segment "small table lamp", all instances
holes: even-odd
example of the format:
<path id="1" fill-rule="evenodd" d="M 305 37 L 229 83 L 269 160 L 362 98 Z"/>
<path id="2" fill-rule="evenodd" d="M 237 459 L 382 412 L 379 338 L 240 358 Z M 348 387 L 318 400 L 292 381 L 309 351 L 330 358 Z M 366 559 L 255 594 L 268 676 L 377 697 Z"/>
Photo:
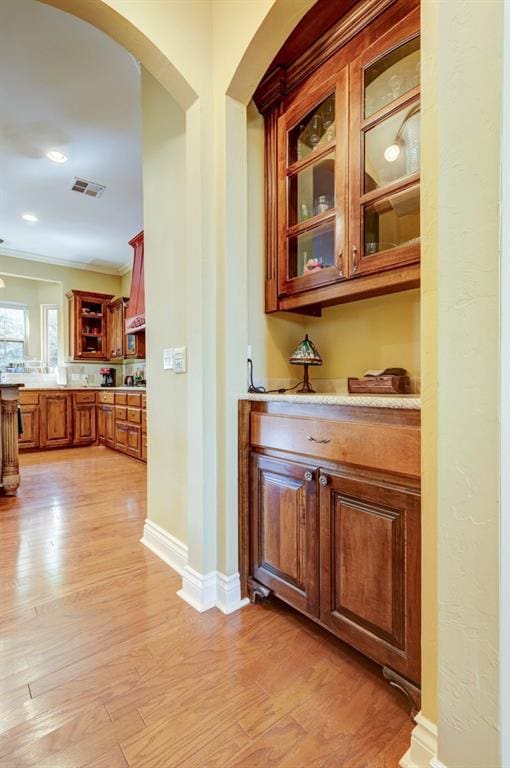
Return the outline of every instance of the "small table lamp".
<path id="1" fill-rule="evenodd" d="M 300 343 L 290 357 L 288 361 L 292 364 L 304 365 L 304 370 L 303 387 L 297 392 L 302 393 L 313 393 L 315 390 L 311 387 L 308 374 L 308 369 L 309 365 L 318 366 L 322 365 L 322 360 L 318 351 L 311 340 L 310 342 L 307 333 L 304 338 Z"/>

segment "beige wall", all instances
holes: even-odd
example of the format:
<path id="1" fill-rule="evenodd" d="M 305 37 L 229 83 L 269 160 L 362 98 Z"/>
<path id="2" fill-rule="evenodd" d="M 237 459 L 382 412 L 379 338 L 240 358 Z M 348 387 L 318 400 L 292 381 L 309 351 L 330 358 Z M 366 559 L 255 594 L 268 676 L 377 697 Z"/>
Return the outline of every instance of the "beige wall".
<path id="1" fill-rule="evenodd" d="M 87 270 L 70 268 L 33 260 L 17 258 L 0 253 L 0 274 L 21 277 L 43 282 L 48 281 L 59 284 L 59 290 L 55 302 L 60 308 L 62 321 L 60 325 L 61 335 L 59 347 L 63 352 L 62 363 L 69 354 L 68 317 L 67 300 L 65 294 L 72 289 L 106 293 L 119 296 L 121 288 L 121 280 L 119 276 L 106 274 Z"/>
<path id="2" fill-rule="evenodd" d="M 186 306 L 186 264 L 182 257 L 184 246 L 184 231 L 182 226 L 185 202 L 183 191 L 185 184 L 185 115 L 176 103 L 148 72 L 142 70 L 143 150 L 144 163 L 143 184 L 145 219 L 144 251 L 147 331 L 146 335 L 147 353 L 149 454 L 148 459 L 148 503 L 151 519 L 183 541 L 187 541 L 186 498 L 187 452 L 187 377 L 163 370 L 162 355 L 164 348 L 185 344 L 187 340 Z"/>
<path id="3" fill-rule="evenodd" d="M 438 66 L 438 23 L 439 3 L 427 1 L 422 4 L 422 87 L 422 179 L 421 183 L 422 245 L 421 278 L 421 376 L 422 410 L 422 608 L 422 714 L 434 723 L 437 723 L 437 428 L 437 397 L 438 375 L 437 345 L 438 341 L 437 296 L 438 252 Z"/>
<path id="4" fill-rule="evenodd" d="M 439 759 L 449 768 L 472 768 L 500 766 L 499 747 L 499 448 L 499 239 L 501 86 L 503 2 L 449 0 L 438 4 L 435 27 L 427 25 L 426 32 L 436 40 L 435 57 L 438 63 L 437 178 L 437 278 L 438 358 L 437 477 L 438 489 L 438 693 Z"/>
<path id="5" fill-rule="evenodd" d="M 131 289 L 132 270 L 129 270 L 128 272 L 121 276 L 120 285 L 120 295 L 128 298 L 130 297 Z"/>

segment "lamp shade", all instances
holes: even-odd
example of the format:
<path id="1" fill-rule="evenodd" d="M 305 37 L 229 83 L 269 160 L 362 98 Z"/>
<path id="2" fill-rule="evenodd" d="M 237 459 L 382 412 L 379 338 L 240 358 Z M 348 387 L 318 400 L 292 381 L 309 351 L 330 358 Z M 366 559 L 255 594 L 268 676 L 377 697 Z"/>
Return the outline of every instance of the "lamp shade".
<path id="1" fill-rule="evenodd" d="M 313 343 L 308 337 L 307 333 L 305 338 L 301 341 L 288 360 L 292 364 L 318 366 L 322 365 L 322 359 L 317 349 Z"/>

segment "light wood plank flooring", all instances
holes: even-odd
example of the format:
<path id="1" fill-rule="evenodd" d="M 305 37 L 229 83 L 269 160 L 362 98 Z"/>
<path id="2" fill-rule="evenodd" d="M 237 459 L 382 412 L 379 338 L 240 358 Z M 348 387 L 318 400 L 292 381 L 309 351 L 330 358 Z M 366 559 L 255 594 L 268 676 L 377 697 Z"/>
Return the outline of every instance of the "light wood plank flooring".
<path id="1" fill-rule="evenodd" d="M 408 743 L 412 727 L 404 700 L 383 681 L 377 667 L 283 605 L 248 607 L 227 617 L 215 609 L 200 615 L 176 596 L 180 578 L 139 543 L 145 516 L 145 466 L 101 446 L 26 455 L 22 459 L 22 484 L 17 499 L 0 498 L 1 575 L 2 579 L 1 628 L 0 765 L 6 768 L 244 768 L 395 768 Z"/>

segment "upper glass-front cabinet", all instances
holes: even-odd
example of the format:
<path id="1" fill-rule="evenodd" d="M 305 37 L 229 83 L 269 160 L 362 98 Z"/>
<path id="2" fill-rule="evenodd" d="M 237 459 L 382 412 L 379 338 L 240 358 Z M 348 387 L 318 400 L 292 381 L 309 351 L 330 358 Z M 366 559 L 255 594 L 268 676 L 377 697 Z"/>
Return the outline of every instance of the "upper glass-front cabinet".
<path id="1" fill-rule="evenodd" d="M 350 202 L 351 238 L 350 275 L 356 276 L 419 260 L 420 232 L 420 42 L 418 32 L 403 41 L 398 39 L 399 29 L 370 46 L 351 66 L 352 102 L 352 125 L 356 127 L 358 136 L 353 136 L 351 151 L 353 175 Z"/>
<path id="2" fill-rule="evenodd" d="M 346 152 L 348 141 L 347 68 L 339 74 L 320 84 L 320 88 L 304 96 L 300 94 L 279 119 L 279 143 L 282 150 L 279 156 L 279 292 L 288 293 L 305 290 L 342 279 L 344 275 L 343 262 L 345 227 Z"/>
<path id="3" fill-rule="evenodd" d="M 260 84 L 254 97 L 265 118 L 266 270 L 266 311 L 287 310 L 319 314 L 323 306 L 418 287 L 420 270 L 420 0 L 395 0 L 377 14 L 378 0 L 361 0 L 329 31 L 284 67 L 285 55 Z M 289 54 L 299 48 L 301 36 L 289 46 Z"/>

